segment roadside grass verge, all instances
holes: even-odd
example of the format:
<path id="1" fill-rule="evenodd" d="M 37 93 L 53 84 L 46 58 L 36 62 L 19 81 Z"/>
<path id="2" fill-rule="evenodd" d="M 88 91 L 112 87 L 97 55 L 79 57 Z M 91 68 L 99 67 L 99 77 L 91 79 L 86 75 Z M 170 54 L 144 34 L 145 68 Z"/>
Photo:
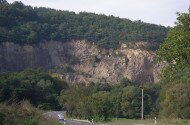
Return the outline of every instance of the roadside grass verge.
<path id="1" fill-rule="evenodd" d="M 115 119 L 117 118 L 113 118 L 110 123 L 109 121 L 108 124 L 124 124 L 139 125 L 155 125 L 155 120 L 153 119 L 146 119 L 142 121 L 141 119 L 133 119 L 119 118 Z M 166 119 L 162 118 L 164 119 L 157 119 L 156 121 L 156 125 L 190 125 L 190 120 L 186 119 Z"/>

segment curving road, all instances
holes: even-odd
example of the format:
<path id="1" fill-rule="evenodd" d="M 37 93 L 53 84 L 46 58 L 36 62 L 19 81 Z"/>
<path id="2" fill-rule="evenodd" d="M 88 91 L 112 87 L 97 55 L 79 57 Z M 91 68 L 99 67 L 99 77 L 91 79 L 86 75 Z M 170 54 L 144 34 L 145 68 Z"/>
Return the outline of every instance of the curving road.
<path id="1" fill-rule="evenodd" d="M 49 118 L 58 120 L 58 114 L 62 114 L 64 115 L 67 113 L 64 111 L 49 111 L 51 112 L 47 112 L 43 114 L 45 117 L 49 117 Z M 87 122 L 78 121 L 74 120 L 67 120 L 66 118 L 65 122 L 67 125 L 93 125 L 93 123 Z M 64 125 L 64 122 L 62 122 L 63 123 Z"/>
<path id="2" fill-rule="evenodd" d="M 67 113 L 64 111 L 49 111 L 51 112 L 47 112 L 43 114 L 45 117 L 48 117 L 52 119 L 57 119 L 58 121 L 58 114 L 63 114 L 64 115 Z M 66 125 L 95 125 L 93 123 L 80 121 L 74 120 L 70 120 L 66 119 L 65 121 Z M 128 124 L 95 124 L 98 125 L 130 125 Z M 65 123 L 63 122 L 62 122 L 63 124 Z"/>
<path id="3" fill-rule="evenodd" d="M 70 120 L 66 120 L 66 124 L 69 125 L 93 125 L 95 124 L 84 122 L 82 122 Z"/>

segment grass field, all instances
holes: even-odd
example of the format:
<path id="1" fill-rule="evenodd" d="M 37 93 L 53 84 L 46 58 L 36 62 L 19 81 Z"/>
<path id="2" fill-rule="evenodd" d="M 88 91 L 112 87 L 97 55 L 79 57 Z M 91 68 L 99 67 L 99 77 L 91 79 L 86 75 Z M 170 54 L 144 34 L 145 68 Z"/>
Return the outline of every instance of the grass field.
<path id="1" fill-rule="evenodd" d="M 153 119 L 146 119 L 142 121 L 143 120 L 132 119 L 118 118 L 119 119 L 114 118 L 111 122 L 108 123 L 112 124 L 116 123 L 114 124 L 124 124 L 139 125 L 155 125 L 155 120 Z M 190 120 L 178 119 L 157 119 L 156 121 L 156 125 L 190 125 Z"/>

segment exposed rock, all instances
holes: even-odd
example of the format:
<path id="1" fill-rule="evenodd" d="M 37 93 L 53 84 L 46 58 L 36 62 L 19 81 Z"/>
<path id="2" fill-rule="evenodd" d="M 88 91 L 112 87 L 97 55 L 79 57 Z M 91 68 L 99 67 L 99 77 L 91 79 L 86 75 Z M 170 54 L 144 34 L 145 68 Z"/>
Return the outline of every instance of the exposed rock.
<path id="1" fill-rule="evenodd" d="M 159 62 L 161 63 L 157 63 L 154 67 L 153 70 L 154 68 L 153 74 L 154 72 L 153 76 L 154 74 L 154 82 L 156 83 L 160 81 L 161 77 L 161 71 L 164 67 L 168 65 L 166 62 Z"/>
<path id="2" fill-rule="evenodd" d="M 51 42 L 46 42 L 35 45 L 22 45 L 11 43 L 0 43 L 0 72 L 7 72 L 20 71 L 26 68 L 36 68 L 40 67 L 51 70 L 53 72 L 58 72 L 62 78 L 69 82 L 73 84 L 80 83 L 101 82 L 107 82 L 111 84 L 115 84 L 119 82 L 123 78 L 127 78 L 133 81 L 142 83 L 147 82 L 158 82 L 159 80 L 158 75 L 163 64 L 156 64 L 155 59 L 155 53 L 149 51 L 137 49 L 133 49 L 129 48 L 126 44 L 121 44 L 121 47 L 116 50 L 110 49 L 105 49 L 97 48 L 97 46 L 92 43 L 84 41 L 61 42 L 55 41 L 49 41 Z"/>

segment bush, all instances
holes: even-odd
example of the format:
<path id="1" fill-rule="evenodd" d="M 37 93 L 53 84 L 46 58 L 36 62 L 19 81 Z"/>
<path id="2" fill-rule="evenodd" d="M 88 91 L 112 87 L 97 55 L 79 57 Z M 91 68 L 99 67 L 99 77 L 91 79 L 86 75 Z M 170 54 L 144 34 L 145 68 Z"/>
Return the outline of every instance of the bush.
<path id="1" fill-rule="evenodd" d="M 106 120 L 104 116 L 100 116 L 96 115 L 97 116 L 93 116 L 93 121 L 96 122 L 105 122 Z"/>
<path id="2" fill-rule="evenodd" d="M 0 113 L 0 125 L 3 125 L 5 115 L 2 113 Z"/>
<path id="3" fill-rule="evenodd" d="M 24 124 L 25 125 L 38 125 L 36 120 L 34 119 L 27 119 Z"/>
<path id="4" fill-rule="evenodd" d="M 51 104 L 49 103 L 41 103 L 43 104 L 39 104 L 38 107 L 39 109 L 46 110 L 50 110 L 51 108 Z"/>
<path id="5" fill-rule="evenodd" d="M 32 106 L 29 101 L 22 101 L 20 102 L 19 102 L 11 104 L 4 103 L 0 103 L 0 125 L 59 125 L 57 119 L 50 118 L 43 115 L 44 112 Z"/>
<path id="6" fill-rule="evenodd" d="M 190 117 L 190 107 L 188 107 L 184 108 L 181 112 L 181 117 L 187 119 L 189 119 Z"/>
<path id="7" fill-rule="evenodd" d="M 0 125 L 4 125 L 2 124 L 9 125 L 17 125 L 21 124 L 28 125 L 37 125 L 37 120 L 41 120 L 40 119 L 42 115 L 42 112 L 32 106 L 29 102 L 30 101 L 22 101 L 18 103 L 14 103 L 10 105 L 9 105 L 5 103 L 2 104 L 1 102 L 0 107 L 0 112 L 4 112 L 2 113 L 4 114 L 0 113 Z M 31 119 L 32 118 L 34 119 Z"/>

